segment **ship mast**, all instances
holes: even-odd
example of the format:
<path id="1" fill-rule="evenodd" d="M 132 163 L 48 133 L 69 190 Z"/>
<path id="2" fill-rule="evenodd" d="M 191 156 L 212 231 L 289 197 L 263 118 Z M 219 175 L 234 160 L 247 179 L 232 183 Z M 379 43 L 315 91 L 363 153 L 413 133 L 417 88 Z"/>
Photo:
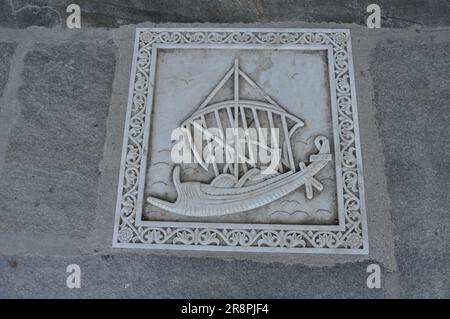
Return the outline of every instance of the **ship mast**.
<path id="1" fill-rule="evenodd" d="M 234 176 L 236 180 L 239 180 L 239 164 L 238 160 L 239 148 L 238 124 L 239 116 L 238 118 L 239 106 L 239 60 L 235 58 L 234 67 L 234 121 L 234 125 L 235 131 L 234 129 L 235 137 L 235 153 Z"/>

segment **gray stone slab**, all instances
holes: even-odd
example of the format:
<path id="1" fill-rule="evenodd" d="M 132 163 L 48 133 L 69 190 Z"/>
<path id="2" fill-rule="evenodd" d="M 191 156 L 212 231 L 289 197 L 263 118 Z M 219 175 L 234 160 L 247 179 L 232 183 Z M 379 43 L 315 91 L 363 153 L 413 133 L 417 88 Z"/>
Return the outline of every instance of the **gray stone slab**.
<path id="1" fill-rule="evenodd" d="M 96 0 L 92 1 L 79 1 L 82 13 L 82 25 L 93 27 L 118 27 L 122 25 L 144 22 L 153 22 L 157 23 L 168 22 L 188 23 L 193 22 L 234 23 L 301 21 L 313 23 L 331 22 L 338 23 L 353 23 L 365 26 L 368 15 L 365 8 L 374 1 L 360 1 L 346 0 L 337 2 L 332 0 L 310 1 L 245 1 L 231 0 L 223 1 L 179 0 L 157 1 L 133 1 L 125 3 L 119 0 Z M 382 23 L 384 27 L 404 28 L 413 26 L 450 26 L 450 5 L 449 1 L 397 0 L 380 0 L 376 2 L 382 9 Z M 34 25 L 46 27 L 65 26 L 66 8 L 73 0 L 12 0 L 13 6 L 5 5 L 5 9 L 0 16 L 4 18 L 0 23 L 6 26 L 23 28 Z"/>
<path id="2" fill-rule="evenodd" d="M 400 273 L 401 294 L 406 297 L 449 297 L 450 277 L 449 265 L 450 261 L 448 232 L 450 225 L 450 220 L 448 216 L 450 205 L 450 149 L 448 128 L 450 121 L 449 93 L 450 81 L 450 42 L 438 43 L 423 43 L 405 38 L 384 42 L 377 47 L 373 54 L 371 68 L 373 76 L 378 128 L 383 141 L 386 158 L 386 167 L 395 237 L 395 252 Z"/>
<path id="3" fill-rule="evenodd" d="M 102 156 L 105 128 L 115 64 L 114 54 L 115 47 L 111 40 L 95 42 L 69 42 L 57 44 L 37 44 L 25 55 L 22 77 L 22 83 L 17 94 L 18 104 L 17 117 L 10 120 L 15 123 L 11 131 L 0 183 L 0 210 L 2 214 L 1 231 L 12 231 L 59 234 L 79 238 L 87 235 L 92 227 L 96 202 L 96 190 L 99 173 L 98 166 Z"/>
<path id="4" fill-rule="evenodd" d="M 0 97 L 3 96 L 4 89 L 7 82 L 10 70 L 10 66 L 11 58 L 14 52 L 14 50 L 17 45 L 16 43 L 11 43 L 3 42 L 5 43 L 0 43 Z M 2 107 L 0 104 L 0 109 L 1 111 Z"/>
<path id="5" fill-rule="evenodd" d="M 338 263 L 375 260 L 391 271 L 395 270 L 395 261 L 393 256 L 392 237 L 390 226 L 388 198 L 384 178 L 384 170 L 383 161 L 379 161 L 382 155 L 381 142 L 378 136 L 374 117 L 372 111 L 367 110 L 367 103 L 370 99 L 371 93 L 364 90 L 358 90 L 358 106 L 362 101 L 362 106 L 359 113 L 360 123 L 364 128 L 361 141 L 365 166 L 365 182 L 366 196 L 370 249 L 369 255 L 343 255 L 339 256 L 331 254 L 309 254 L 304 256 L 292 254 L 286 254 L 282 256 L 275 254 L 248 253 L 160 251 L 144 250 L 134 251 L 140 254 L 159 254 L 177 256 L 197 256 L 270 262 L 305 264 L 311 266 L 332 266 Z M 123 249 L 111 248 L 111 229 L 113 221 L 111 215 L 115 208 L 117 190 L 110 186 L 117 184 L 119 168 L 119 159 L 121 155 L 121 143 L 123 139 L 123 120 L 126 109 L 131 66 L 135 28 L 128 26 L 115 31 L 115 40 L 118 46 L 116 71 L 116 75 L 108 120 L 107 137 L 105 144 L 104 159 L 101 164 L 102 175 L 99 184 L 96 228 L 95 233 L 95 238 L 90 239 L 92 252 L 104 254 L 115 254 L 132 251 Z M 355 67 L 358 69 L 367 64 L 367 58 L 358 51 L 354 57 Z M 365 78 L 359 77 L 359 70 L 355 74 L 357 84 L 363 84 L 367 82 Z M 366 37 L 367 28 L 359 28 L 365 35 L 360 35 L 353 41 Z"/>
<path id="6" fill-rule="evenodd" d="M 284 265 L 280 263 L 263 264 L 247 261 L 226 261 L 210 258 L 182 258 L 128 254 L 124 255 L 113 255 L 74 257 L 30 257 L 10 258 L 0 257 L 0 298 L 22 298 L 142 298 L 306 298 L 378 298 L 387 295 L 384 289 L 368 289 L 366 285 L 366 268 L 369 263 L 347 263 L 328 268 L 310 267 L 298 265 Z M 81 267 L 81 289 L 68 289 L 66 285 L 66 267 L 74 262 Z"/>
<path id="7" fill-rule="evenodd" d="M 15 21 L 15 17 L 13 13 L 12 3 L 9 1 L 4 1 L 0 2 L 0 26 L 5 27 L 16 27 Z"/>

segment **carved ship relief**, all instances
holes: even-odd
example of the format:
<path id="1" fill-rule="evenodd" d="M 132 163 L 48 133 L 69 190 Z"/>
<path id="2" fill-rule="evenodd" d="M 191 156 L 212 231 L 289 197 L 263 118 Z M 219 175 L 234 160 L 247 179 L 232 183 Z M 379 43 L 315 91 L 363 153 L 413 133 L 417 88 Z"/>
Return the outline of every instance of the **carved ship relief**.
<path id="1" fill-rule="evenodd" d="M 301 187 L 305 186 L 306 196 L 309 200 L 313 198 L 313 188 L 322 191 L 324 186 L 314 176 L 331 161 L 329 142 L 327 138 L 322 136 L 317 136 L 314 141 L 318 153 L 310 155 L 308 164 L 302 161 L 296 165 L 294 161 L 292 139 L 293 134 L 305 124 L 302 120 L 289 113 L 280 106 L 255 83 L 239 66 L 237 58 L 233 66 L 194 113 L 182 123 L 181 127 L 188 131 L 197 130 L 224 146 L 228 145 L 224 141 L 226 128 L 240 128 L 247 129 L 251 125 L 256 128 L 258 134 L 265 124 L 267 128 L 278 128 L 282 138 L 280 159 L 272 173 L 266 174 L 267 164 L 250 162 L 246 156 L 239 158 L 241 152 L 225 148 L 225 152 L 229 152 L 234 159 L 232 163 L 220 164 L 213 161 L 207 162 L 203 160 L 191 134 L 187 134 L 191 151 L 198 163 L 204 170 L 213 172 L 215 177 L 209 184 L 193 181 L 180 181 L 180 166 L 175 166 L 173 173 L 173 182 L 177 192 L 177 198 L 174 203 L 151 196 L 147 197 L 147 202 L 155 206 L 176 214 L 201 217 L 225 215 L 244 212 L 266 205 L 283 197 Z M 239 95 L 239 83 L 241 77 L 249 85 L 263 96 L 266 101 L 252 100 L 240 100 Z M 216 103 L 209 103 L 231 77 L 234 77 L 234 98 Z M 213 136 L 207 132 L 208 122 L 219 130 L 219 136 Z M 244 155 L 252 151 L 249 147 Z M 239 142 L 234 144 L 239 148 Z"/>

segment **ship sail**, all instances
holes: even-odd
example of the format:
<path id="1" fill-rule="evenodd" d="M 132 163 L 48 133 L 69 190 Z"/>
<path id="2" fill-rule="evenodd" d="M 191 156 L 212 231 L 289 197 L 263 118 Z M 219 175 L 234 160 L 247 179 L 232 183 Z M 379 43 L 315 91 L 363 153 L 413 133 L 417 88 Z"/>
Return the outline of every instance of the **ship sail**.
<path id="1" fill-rule="evenodd" d="M 173 172 L 173 181 L 178 194 L 177 200 L 173 203 L 151 196 L 146 201 L 160 208 L 178 214 L 192 216 L 214 216 L 237 213 L 253 209 L 274 201 L 304 185 L 308 199 L 313 198 L 313 189 L 322 190 L 323 186 L 314 177 L 331 159 L 328 139 L 322 136 L 316 137 L 315 142 L 318 153 L 310 156 L 310 165 L 301 162 L 296 165 L 292 147 L 292 136 L 300 128 L 304 126 L 304 121 L 289 113 L 275 101 L 239 67 L 239 60 L 237 58 L 233 65 L 196 110 L 181 125 L 185 132 L 192 153 L 196 161 L 204 170 L 213 172 L 215 177 L 208 185 L 198 182 L 181 182 L 180 177 L 180 166 L 176 166 Z M 281 149 L 281 154 L 269 174 L 265 173 L 269 164 L 257 160 L 255 144 L 266 149 L 274 157 L 274 151 Z M 205 143 L 209 155 L 215 156 L 211 141 L 223 147 L 225 154 L 230 161 L 220 162 L 204 159 L 202 150 Z M 240 99 L 240 84 L 241 78 L 262 96 L 264 100 Z M 217 102 L 211 102 L 228 81 L 233 81 L 233 97 Z M 248 135 L 241 136 L 235 132 L 232 136 L 234 140 L 230 143 L 227 129 L 242 129 L 245 133 L 250 127 L 256 130 L 256 138 Z M 195 134 L 200 134 L 207 138 L 199 142 L 194 139 Z M 211 133 L 210 128 L 216 129 L 215 134 Z"/>
<path id="2" fill-rule="evenodd" d="M 282 148 L 280 162 L 277 168 L 278 173 L 297 170 L 294 162 L 291 139 L 295 131 L 305 125 L 302 120 L 289 113 L 279 105 L 252 80 L 244 71 L 239 68 L 239 62 L 236 58 L 234 65 L 225 75 L 192 115 L 182 123 L 182 127 L 188 132 L 187 136 L 193 155 L 200 165 L 206 170 L 212 169 L 216 176 L 227 173 L 232 174 L 237 181 L 252 168 L 264 169 L 264 165 L 259 165 L 254 161 L 255 141 L 248 136 L 244 145 L 235 140 L 231 149 L 225 140 L 226 128 L 241 128 L 246 132 L 251 124 L 256 129 L 259 146 L 266 146 L 266 151 L 272 151 L 279 145 L 273 145 L 279 140 L 270 134 L 274 128 L 279 129 L 279 136 Z M 196 131 L 205 135 L 209 135 L 210 139 L 226 148 L 225 152 L 235 155 L 234 161 L 221 167 L 215 162 L 206 163 L 201 154 L 200 147 L 192 141 Z M 250 100 L 240 99 L 239 83 L 241 78 L 254 89 L 262 95 L 265 101 Z M 233 78 L 234 76 L 234 99 L 227 100 L 216 103 L 209 103 L 226 83 Z M 210 125 L 218 129 L 218 133 L 214 137 L 208 130 Z M 246 149 L 234 149 L 242 146 Z M 267 135 L 262 131 L 266 128 Z M 236 133 L 234 138 L 239 139 Z M 246 156 L 250 155 L 251 159 Z"/>

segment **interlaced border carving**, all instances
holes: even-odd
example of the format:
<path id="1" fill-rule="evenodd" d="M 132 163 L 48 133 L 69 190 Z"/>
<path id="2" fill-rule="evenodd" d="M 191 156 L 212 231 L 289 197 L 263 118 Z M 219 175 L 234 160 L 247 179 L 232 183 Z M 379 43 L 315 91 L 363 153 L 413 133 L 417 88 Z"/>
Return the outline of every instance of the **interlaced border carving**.
<path id="1" fill-rule="evenodd" d="M 356 253 L 368 253 L 367 233 L 362 182 L 362 173 L 360 148 L 355 125 L 357 117 L 351 61 L 350 34 L 348 30 L 307 30 L 299 29 L 253 30 L 189 29 L 138 29 L 135 68 L 132 74 L 133 83 L 131 104 L 127 111 L 126 143 L 123 147 L 125 153 L 121 165 L 122 174 L 119 183 L 119 190 L 113 246 L 133 248 L 145 247 L 190 249 L 199 249 L 202 245 L 204 250 L 245 250 L 281 252 Z M 234 229 L 230 227 L 177 227 L 176 222 L 170 227 L 136 226 L 136 211 L 143 149 L 145 116 L 148 111 L 149 85 L 152 51 L 154 44 L 204 44 L 205 48 L 209 45 L 225 44 L 256 45 L 324 45 L 331 46 L 333 51 L 335 96 L 338 115 L 338 128 L 333 131 L 338 134 L 341 163 L 345 225 L 345 231 L 311 230 L 253 229 L 251 225 L 246 229 Z"/>

